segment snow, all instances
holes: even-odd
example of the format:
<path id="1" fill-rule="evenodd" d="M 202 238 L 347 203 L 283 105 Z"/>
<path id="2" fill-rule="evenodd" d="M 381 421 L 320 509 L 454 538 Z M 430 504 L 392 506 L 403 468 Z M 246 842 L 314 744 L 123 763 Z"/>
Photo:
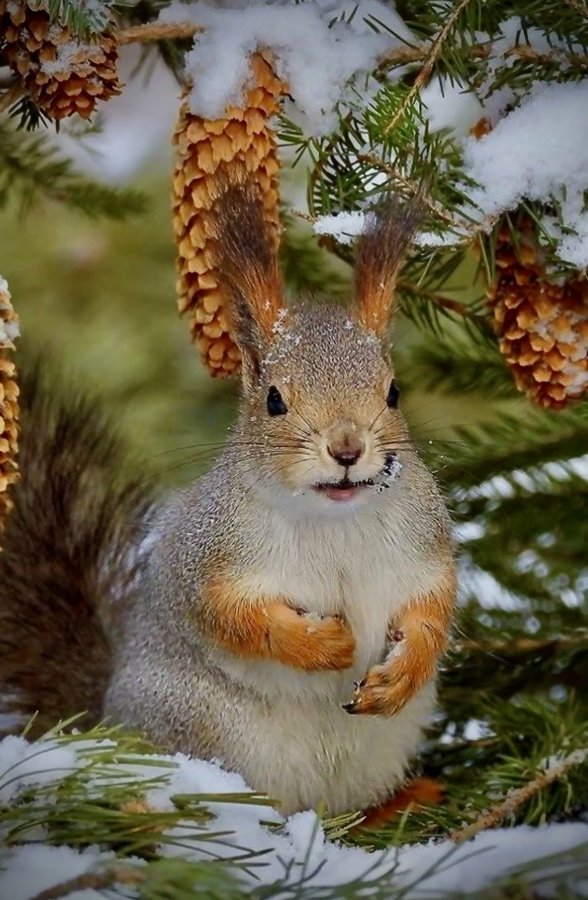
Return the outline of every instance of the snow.
<path id="1" fill-rule="evenodd" d="M 20 335 L 20 328 L 18 319 L 15 315 L 11 303 L 11 297 L 7 281 L 0 275 L 0 348 L 7 348 L 14 349 L 14 342 Z M 0 728 L 2 727 L 2 723 L 0 719 Z M 8 313 L 6 319 L 4 313 Z"/>
<path id="2" fill-rule="evenodd" d="M 493 219 L 503 211 L 513 208 L 524 198 L 548 203 L 552 194 L 560 201 L 563 229 L 553 219 L 545 221 L 551 233 L 559 242 L 559 256 L 580 268 L 588 266 L 588 213 L 584 208 L 584 195 L 588 165 L 588 80 L 579 83 L 553 84 L 538 83 L 517 108 L 500 120 L 491 132 L 480 139 L 467 138 L 464 148 L 465 172 L 480 185 L 467 191 L 487 219 Z M 576 233 L 565 233 L 569 229 Z"/>
<path id="3" fill-rule="evenodd" d="M 87 46 L 76 40 L 72 40 L 55 45 L 55 59 L 46 58 L 42 60 L 40 67 L 40 71 L 46 75 L 52 77 L 64 78 L 71 72 L 72 68 L 75 64 L 83 65 L 84 55 Z M 86 65 L 83 69 L 84 73 L 91 74 L 92 68 Z M 55 30 L 59 33 L 59 29 Z"/>
<path id="4" fill-rule="evenodd" d="M 193 83 L 190 99 L 192 112 L 208 118 L 221 118 L 226 107 L 240 102 L 249 77 L 248 57 L 258 48 L 269 48 L 274 55 L 277 73 L 287 84 L 292 101 L 286 101 L 285 112 L 309 134 L 324 136 L 338 126 L 337 104 L 354 105 L 359 100 L 353 90 L 353 83 L 358 84 L 362 107 L 378 86 L 370 75 L 381 53 L 413 37 L 391 4 L 372 0 L 363 3 L 310 0 L 302 5 L 286 1 L 269 6 L 263 3 L 238 4 L 238 10 L 199 3 L 190 8 L 176 3 L 162 12 L 160 20 L 165 22 L 191 20 L 205 28 L 195 47 L 186 57 L 185 68 Z M 377 34 L 365 20 L 369 15 L 372 25 L 378 21 L 390 29 Z"/>
<path id="5" fill-rule="evenodd" d="M 66 846 L 57 847 L 40 845 L 31 845 L 0 851 L 0 865 L 7 866 L 7 871 L 0 874 L 0 896 L 12 900 L 28 900 L 47 888 L 83 874 L 95 866 L 115 859 L 114 854 L 105 852 L 96 847 L 86 849 L 81 852 Z M 104 897 L 103 893 L 90 889 L 67 894 L 71 900 L 97 900 Z"/>
<path id="6" fill-rule="evenodd" d="M 363 212 L 355 211 L 350 212 L 341 212 L 331 215 L 325 215 L 317 217 L 313 224 L 313 229 L 316 234 L 334 236 L 341 244 L 351 244 L 354 238 L 361 234 L 364 229 L 366 222 L 366 217 Z"/>
<path id="7" fill-rule="evenodd" d="M 249 792 L 240 775 L 224 771 L 218 765 L 180 755 L 147 757 L 143 765 L 140 756 L 109 769 L 146 782 L 158 776 L 162 782 L 156 787 L 146 785 L 145 801 L 150 808 L 162 810 L 174 809 L 172 798 L 176 794 L 202 793 L 219 795 L 219 800 L 206 803 L 215 817 L 201 826 L 208 840 L 199 840 L 195 826 L 174 828 L 170 834 L 181 839 L 182 847 L 165 844 L 160 851 L 165 855 L 202 860 L 217 857 L 228 860 L 239 857 L 244 848 L 259 853 L 251 867 L 237 870 L 245 891 L 258 884 L 271 885 L 281 878 L 295 884 L 305 873 L 310 878 L 306 888 L 333 887 L 363 878 L 367 887 L 372 879 L 386 877 L 392 889 L 409 890 L 413 900 L 452 892 L 468 894 L 493 886 L 501 876 L 528 865 L 536 876 L 543 871 L 537 860 L 560 851 L 572 850 L 588 843 L 588 825 L 580 823 L 554 824 L 537 828 L 526 826 L 481 833 L 472 841 L 458 847 L 447 841 L 373 852 L 329 842 L 315 813 L 307 810 L 285 819 L 277 811 L 252 799 L 251 803 L 222 802 L 222 794 Z M 88 766 L 88 759 L 113 746 L 110 741 L 79 740 L 73 743 L 62 743 L 50 737 L 33 744 L 18 736 L 0 742 L 0 807 L 15 802 L 25 789 L 38 784 L 48 797 L 68 772 Z M 0 843 L 0 896 L 18 900 L 27 900 L 40 891 L 112 860 L 112 853 L 96 846 L 80 851 L 67 847 L 50 847 L 37 842 L 43 835 L 38 831 L 34 842 L 8 848 Z M 100 791 L 105 775 L 87 769 L 88 791 Z M 97 900 L 99 893 L 89 890 L 70 895 L 75 900 Z M 280 827 L 270 831 L 268 822 Z"/>
<path id="8" fill-rule="evenodd" d="M 342 211 L 338 213 L 319 216 L 313 221 L 313 229 L 316 234 L 335 237 L 338 242 L 344 245 L 349 245 L 363 232 L 367 225 L 370 214 L 359 211 Z M 464 237 L 466 230 L 465 226 L 442 234 L 428 231 L 418 233 L 413 240 L 415 244 L 422 247 L 430 247 L 451 246 Z"/>
<path id="9" fill-rule="evenodd" d="M 518 46 L 542 53 L 562 53 L 584 52 L 578 43 L 567 44 L 555 34 L 548 34 L 535 27 L 523 27 L 519 16 L 503 21 L 494 35 L 475 34 L 475 42 L 489 45 L 489 58 L 484 61 L 485 77 L 473 91 L 465 85 L 442 78 L 434 80 L 420 93 L 429 127 L 433 131 L 448 129 L 462 145 L 465 175 L 477 182 L 477 186 L 460 185 L 461 189 L 478 208 L 478 226 L 488 230 L 499 215 L 527 199 L 549 204 L 554 197 L 561 209 L 561 222 L 545 214 L 543 227 L 556 240 L 559 258 L 581 269 L 588 266 L 588 214 L 584 202 L 588 164 L 588 81 L 561 83 L 535 82 L 532 88 L 516 91 L 509 86 L 493 89 L 496 76 L 515 63 L 517 56 L 512 50 Z M 492 126 L 488 134 L 479 138 L 468 133 L 482 117 Z M 442 243 L 457 243 L 472 227 L 464 220 L 464 228 L 443 237 Z M 435 242 L 426 238 L 420 242 L 432 247 Z M 562 55 L 561 69 L 567 65 Z"/>
<path id="10" fill-rule="evenodd" d="M 486 115 L 484 108 L 474 92 L 468 90 L 466 86 L 447 78 L 441 77 L 434 79 L 422 89 L 420 96 L 425 108 L 424 111 L 427 118 L 430 130 L 434 132 L 443 129 L 451 129 L 456 135 L 465 136 L 476 121 Z"/>

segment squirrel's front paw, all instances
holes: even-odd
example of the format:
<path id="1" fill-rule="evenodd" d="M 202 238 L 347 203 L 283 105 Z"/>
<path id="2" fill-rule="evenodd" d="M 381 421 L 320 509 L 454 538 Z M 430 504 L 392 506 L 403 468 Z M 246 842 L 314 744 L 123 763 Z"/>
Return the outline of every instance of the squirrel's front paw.
<path id="1" fill-rule="evenodd" d="M 400 711 L 406 704 L 424 685 L 435 671 L 435 657 L 426 658 L 413 648 L 404 646 L 401 651 L 402 655 L 398 656 L 393 654 L 383 664 L 374 666 L 369 670 L 363 680 L 356 684 L 354 696 L 349 702 L 343 705 L 343 709 L 350 714 L 378 715 L 391 716 Z"/>
<path id="2" fill-rule="evenodd" d="M 303 615 L 302 619 L 307 621 L 307 639 L 313 646 L 311 653 L 316 653 L 317 668 L 335 670 L 348 668 L 353 664 L 355 648 L 355 639 L 349 625 L 341 616 L 328 616 L 317 619 Z"/>
<path id="3" fill-rule="evenodd" d="M 322 617 L 283 605 L 272 610 L 272 627 L 269 635 L 272 656 L 289 665 L 309 671 L 346 669 L 352 665 L 355 651 L 355 640 L 349 625 L 342 617 L 336 616 Z"/>

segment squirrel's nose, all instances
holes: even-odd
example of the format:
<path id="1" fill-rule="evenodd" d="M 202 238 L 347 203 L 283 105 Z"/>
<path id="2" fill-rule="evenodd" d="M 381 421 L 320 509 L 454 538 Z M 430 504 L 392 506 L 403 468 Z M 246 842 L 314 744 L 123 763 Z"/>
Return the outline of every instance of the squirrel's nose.
<path id="1" fill-rule="evenodd" d="M 329 455 L 338 463 L 342 466 L 346 467 L 354 465 L 360 457 L 363 451 L 363 445 L 354 443 L 353 445 L 349 444 L 341 446 L 332 446 L 330 444 L 327 448 Z"/>

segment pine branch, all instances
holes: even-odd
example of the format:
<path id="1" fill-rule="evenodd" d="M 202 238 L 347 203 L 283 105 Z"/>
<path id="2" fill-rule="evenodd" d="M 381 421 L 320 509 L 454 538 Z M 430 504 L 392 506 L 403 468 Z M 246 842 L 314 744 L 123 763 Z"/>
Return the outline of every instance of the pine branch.
<path id="1" fill-rule="evenodd" d="M 118 865 L 109 867 L 100 872 L 89 872 L 68 880 L 42 891 L 34 896 L 31 900 L 60 900 L 60 898 L 66 897 L 77 891 L 100 891 L 120 885 L 131 886 L 140 885 L 146 881 L 146 872 L 137 866 Z"/>
<path id="2" fill-rule="evenodd" d="M 446 25 L 441 31 L 438 38 L 430 42 L 414 46 L 394 47 L 380 56 L 374 72 L 383 74 L 392 68 L 422 64 L 425 71 L 424 81 L 418 85 L 417 92 L 428 78 L 438 59 L 448 32 L 456 22 L 448 20 L 449 29 Z M 147 23 L 116 31 L 117 42 L 121 45 L 133 43 L 145 43 L 174 40 L 186 40 L 206 31 L 205 27 L 191 22 L 183 23 Z M 548 52 L 536 50 L 530 46 L 516 45 L 502 51 L 505 59 L 519 59 L 538 66 L 573 65 L 582 68 L 588 68 L 588 55 L 561 51 L 557 49 Z M 486 43 L 466 45 L 461 51 L 464 58 L 473 62 L 488 59 L 493 49 Z M 470 0 L 460 0 L 460 12 Z"/>
<path id="3" fill-rule="evenodd" d="M 111 9 L 113 5 L 113 0 L 103 0 L 99 3 L 89 2 L 82 0 L 46 0 L 48 14 L 51 20 L 67 27 L 76 37 L 88 39 L 104 31 L 111 23 Z"/>
<path id="4" fill-rule="evenodd" d="M 443 26 L 432 41 L 423 65 L 404 100 L 386 127 L 384 133 L 385 135 L 394 130 L 409 108 L 413 100 L 428 81 L 445 42 L 449 34 L 454 27 L 459 17 L 471 0 L 458 0 Z"/>
<path id="5" fill-rule="evenodd" d="M 462 224 L 447 212 L 444 208 L 429 197 L 426 192 L 422 190 L 422 186 L 401 172 L 397 166 L 388 161 L 382 159 L 372 153 L 360 153 L 357 157 L 359 161 L 367 164 L 390 176 L 391 181 L 402 189 L 410 197 L 418 194 L 424 204 L 438 217 L 443 220 L 452 228 L 457 228 Z"/>
<path id="6" fill-rule="evenodd" d="M 466 343 L 463 339 L 453 340 L 443 337 L 438 342 L 422 341 L 411 351 L 411 364 L 410 368 L 411 382 L 420 389 L 432 390 L 447 395 L 483 395 L 493 400 L 514 398 L 518 396 L 511 374 L 493 340 L 484 342 L 472 339 Z M 482 319 L 486 328 L 486 320 Z"/>
<path id="7" fill-rule="evenodd" d="M 564 3 L 571 9 L 580 14 L 584 18 L 588 19 L 588 8 L 585 3 L 582 2 L 582 0 L 564 0 Z"/>
<path id="8" fill-rule="evenodd" d="M 11 108 L 24 94 L 24 89 L 20 83 L 17 83 L 10 86 L 0 97 L 0 114 Z"/>
<path id="9" fill-rule="evenodd" d="M 584 630 L 579 633 L 564 637 L 546 638 L 515 637 L 511 638 L 495 638 L 477 641 L 473 640 L 458 641 L 452 649 L 459 654 L 466 654 L 470 656 L 485 656 L 489 654 L 498 655 L 510 660 L 515 660 L 519 658 L 527 658 L 529 654 L 553 657 L 571 650 L 580 649 L 588 650 L 588 631 Z"/>
<path id="10" fill-rule="evenodd" d="M 75 171 L 71 162 L 61 157 L 45 135 L 26 135 L 0 122 L 0 207 L 6 204 L 13 194 L 18 198 L 23 212 L 29 210 L 41 197 L 69 205 L 89 216 L 100 216 L 121 220 L 142 213 L 146 206 L 145 196 L 134 190 L 113 188 L 93 182 Z"/>
<path id="11" fill-rule="evenodd" d="M 133 43 L 157 42 L 167 40 L 185 40 L 204 32 L 205 28 L 194 23 L 188 22 L 184 23 L 150 23 L 135 26 L 120 30 L 116 34 L 117 43 L 122 46 Z"/>
<path id="12" fill-rule="evenodd" d="M 556 413 L 528 411 L 524 418 L 519 415 L 504 414 L 497 423 L 486 424 L 468 428 L 460 427 L 455 430 L 458 442 L 453 444 L 451 451 L 440 472 L 443 481 L 454 488 L 457 495 L 463 496 L 467 490 L 500 475 L 512 491 L 521 494 L 523 490 L 517 479 L 517 472 L 524 471 L 529 474 L 529 483 L 533 483 L 533 466 L 543 467 L 535 474 L 537 484 L 554 483 L 558 479 L 545 468 L 547 462 L 560 462 L 565 472 L 567 461 L 585 454 L 588 435 L 588 417 L 584 408 L 580 405 L 575 409 Z"/>
<path id="13" fill-rule="evenodd" d="M 574 750 L 560 762 L 551 766 L 544 771 L 539 773 L 526 785 L 511 793 L 502 801 L 483 814 L 474 822 L 455 832 L 451 836 L 451 840 L 458 844 L 469 840 L 482 831 L 497 827 L 506 819 L 515 814 L 522 806 L 530 801 L 535 795 L 544 790 L 556 781 L 564 777 L 571 770 L 584 764 L 588 757 L 588 749 Z"/>

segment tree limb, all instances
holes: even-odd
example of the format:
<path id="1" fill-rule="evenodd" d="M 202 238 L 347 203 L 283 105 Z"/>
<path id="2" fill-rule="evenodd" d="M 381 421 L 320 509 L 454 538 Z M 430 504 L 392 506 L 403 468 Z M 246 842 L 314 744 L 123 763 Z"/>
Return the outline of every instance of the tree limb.
<path id="1" fill-rule="evenodd" d="M 449 838 L 458 845 L 474 837 L 481 832 L 498 826 L 507 818 L 519 810 L 522 806 L 536 795 L 564 776 L 572 769 L 584 763 L 588 757 L 588 749 L 581 749 L 572 752 L 560 762 L 550 766 L 537 774 L 531 781 L 522 787 L 509 793 L 504 800 L 484 813 L 472 823 L 452 833 Z"/>

